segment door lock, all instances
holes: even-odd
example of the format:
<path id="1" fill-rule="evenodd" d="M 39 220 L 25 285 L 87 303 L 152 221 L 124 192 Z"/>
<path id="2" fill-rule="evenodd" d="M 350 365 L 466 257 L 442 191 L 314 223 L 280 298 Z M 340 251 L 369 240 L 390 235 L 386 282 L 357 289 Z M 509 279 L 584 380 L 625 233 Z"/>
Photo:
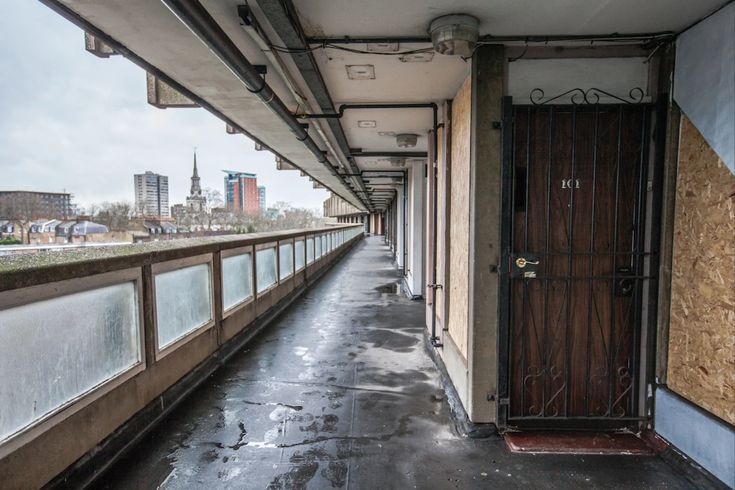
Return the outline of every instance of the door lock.
<path id="1" fill-rule="evenodd" d="M 538 260 L 534 261 L 527 260 L 526 258 L 520 257 L 515 260 L 516 267 L 521 268 L 525 268 L 527 264 L 528 265 L 538 265 L 539 261 Z"/>

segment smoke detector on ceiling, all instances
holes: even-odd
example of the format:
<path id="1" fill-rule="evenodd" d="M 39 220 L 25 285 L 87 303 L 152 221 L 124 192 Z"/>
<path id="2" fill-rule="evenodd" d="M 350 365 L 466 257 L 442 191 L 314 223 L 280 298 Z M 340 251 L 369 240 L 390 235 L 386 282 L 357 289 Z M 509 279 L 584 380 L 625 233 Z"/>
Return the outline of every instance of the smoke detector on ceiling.
<path id="1" fill-rule="evenodd" d="M 456 55 L 466 57 L 471 56 L 475 48 L 479 35 L 479 21 L 476 17 L 464 14 L 452 14 L 439 17 L 430 22 L 429 31 L 435 51 L 441 54 L 452 55 Z"/>
<path id="2" fill-rule="evenodd" d="M 401 148 L 411 148 L 416 146 L 419 135 L 411 133 L 404 133 L 402 134 L 396 134 L 396 140 L 397 146 Z"/>

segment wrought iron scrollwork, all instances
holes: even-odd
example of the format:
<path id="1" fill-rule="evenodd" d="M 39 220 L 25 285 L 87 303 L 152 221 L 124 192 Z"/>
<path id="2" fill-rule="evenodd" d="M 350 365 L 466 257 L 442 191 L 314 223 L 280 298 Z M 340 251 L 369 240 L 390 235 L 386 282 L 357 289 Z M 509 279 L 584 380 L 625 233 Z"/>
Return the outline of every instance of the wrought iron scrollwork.
<path id="1" fill-rule="evenodd" d="M 644 92 L 640 87 L 635 87 L 629 91 L 627 98 L 613 94 L 598 88 L 593 87 L 586 90 L 579 88 L 575 88 L 553 97 L 545 98 L 545 92 L 540 88 L 533 89 L 530 93 L 530 100 L 533 105 L 545 105 L 558 100 L 568 97 L 570 102 L 574 105 L 580 105 L 585 104 L 592 105 L 599 104 L 602 96 L 627 104 L 637 104 L 642 103 L 645 96 Z"/>

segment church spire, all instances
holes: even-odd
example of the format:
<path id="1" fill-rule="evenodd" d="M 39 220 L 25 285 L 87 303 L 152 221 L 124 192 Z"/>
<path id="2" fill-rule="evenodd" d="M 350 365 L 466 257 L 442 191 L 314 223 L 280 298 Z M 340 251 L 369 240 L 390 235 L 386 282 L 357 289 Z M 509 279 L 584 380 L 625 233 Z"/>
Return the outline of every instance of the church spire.
<path id="1" fill-rule="evenodd" d="M 193 168 L 193 174 L 191 178 L 191 183 L 190 196 L 197 196 L 201 195 L 200 179 L 198 173 L 196 155 L 196 148 L 194 149 Z"/>

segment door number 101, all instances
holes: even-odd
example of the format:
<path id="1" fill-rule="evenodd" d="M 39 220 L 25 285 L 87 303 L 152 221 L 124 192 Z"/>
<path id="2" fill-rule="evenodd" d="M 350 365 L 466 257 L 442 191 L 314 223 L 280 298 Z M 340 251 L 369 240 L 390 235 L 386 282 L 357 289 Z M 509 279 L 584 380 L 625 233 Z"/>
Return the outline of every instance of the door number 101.
<path id="1" fill-rule="evenodd" d="M 574 185 L 574 188 L 579 189 L 580 187 L 580 183 L 579 179 L 562 179 L 561 182 L 561 188 L 564 189 L 571 189 Z"/>

